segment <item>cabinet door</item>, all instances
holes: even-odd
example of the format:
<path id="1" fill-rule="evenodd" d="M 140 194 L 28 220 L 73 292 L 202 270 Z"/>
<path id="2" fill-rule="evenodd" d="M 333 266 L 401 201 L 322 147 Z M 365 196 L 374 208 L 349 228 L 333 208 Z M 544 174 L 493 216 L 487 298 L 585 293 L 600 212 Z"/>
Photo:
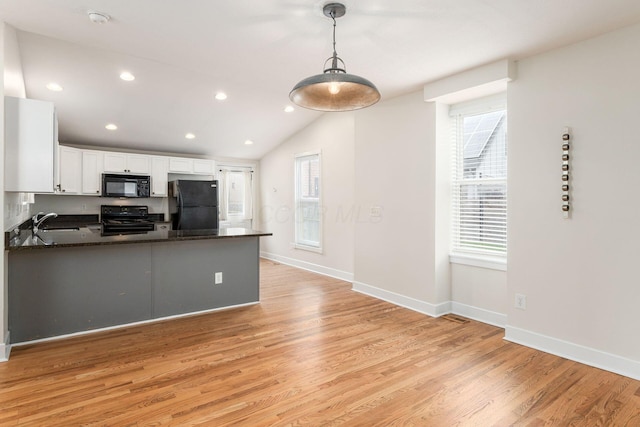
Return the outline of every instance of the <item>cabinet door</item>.
<path id="1" fill-rule="evenodd" d="M 116 153 L 110 152 L 104 154 L 104 171 L 107 172 L 125 173 L 127 168 L 127 159 L 126 154 L 122 153 Z"/>
<path id="2" fill-rule="evenodd" d="M 104 172 L 126 173 L 137 174 L 150 174 L 151 170 L 151 156 L 134 154 L 109 152 L 104 154 Z"/>
<path id="3" fill-rule="evenodd" d="M 162 197 L 167 196 L 168 184 L 169 157 L 154 156 L 152 159 L 151 186 L 151 197 Z"/>
<path id="4" fill-rule="evenodd" d="M 193 159 L 193 172 L 196 174 L 215 175 L 214 164 L 213 160 L 202 159 Z"/>
<path id="5" fill-rule="evenodd" d="M 193 159 L 185 158 L 171 157 L 169 163 L 169 172 L 184 173 L 192 173 L 193 169 Z"/>
<path id="6" fill-rule="evenodd" d="M 126 171 L 127 173 L 142 174 L 151 174 L 151 157 L 147 155 L 139 155 L 131 154 L 127 156 L 127 166 Z"/>
<path id="7" fill-rule="evenodd" d="M 81 150 L 70 147 L 60 146 L 59 151 L 59 172 L 60 176 L 59 181 L 59 190 L 60 194 L 80 194 L 82 162 L 82 154 Z"/>
<path id="8" fill-rule="evenodd" d="M 102 152 L 90 150 L 83 150 L 82 155 L 82 194 L 93 195 L 101 195 L 101 176 L 103 171 L 104 155 Z"/>
<path id="9" fill-rule="evenodd" d="M 5 97 L 5 191 L 44 193 L 53 193 L 55 186 L 55 175 L 57 143 L 57 131 L 54 104 L 50 102 L 10 97 Z"/>

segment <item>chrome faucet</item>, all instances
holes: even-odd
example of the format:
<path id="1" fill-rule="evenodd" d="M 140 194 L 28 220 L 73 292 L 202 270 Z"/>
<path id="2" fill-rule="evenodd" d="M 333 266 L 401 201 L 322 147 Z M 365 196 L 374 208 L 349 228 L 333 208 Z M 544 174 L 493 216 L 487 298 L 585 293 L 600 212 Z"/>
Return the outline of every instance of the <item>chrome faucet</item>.
<path id="1" fill-rule="evenodd" d="M 32 218 L 33 225 L 32 230 L 32 235 L 35 237 L 39 230 L 39 227 L 43 222 L 49 218 L 54 218 L 58 216 L 58 214 L 52 212 L 45 215 L 44 213 L 45 212 L 40 212 L 35 215 Z M 45 216 L 43 216 L 39 218 L 40 215 L 44 215 Z"/>

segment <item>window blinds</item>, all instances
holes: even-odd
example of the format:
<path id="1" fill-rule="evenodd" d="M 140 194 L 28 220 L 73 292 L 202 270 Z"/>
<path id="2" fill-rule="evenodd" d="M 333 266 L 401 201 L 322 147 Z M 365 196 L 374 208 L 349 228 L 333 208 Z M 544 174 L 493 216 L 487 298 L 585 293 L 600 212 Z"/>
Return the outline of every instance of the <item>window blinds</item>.
<path id="1" fill-rule="evenodd" d="M 453 204 L 452 233 L 452 252 L 505 256 L 507 248 L 507 153 L 506 108 L 502 104 L 499 108 L 490 108 L 485 106 L 484 111 L 476 109 L 472 112 L 461 110 L 454 114 L 453 119 L 455 123 L 452 139 L 454 144 L 453 157 L 452 200 Z"/>

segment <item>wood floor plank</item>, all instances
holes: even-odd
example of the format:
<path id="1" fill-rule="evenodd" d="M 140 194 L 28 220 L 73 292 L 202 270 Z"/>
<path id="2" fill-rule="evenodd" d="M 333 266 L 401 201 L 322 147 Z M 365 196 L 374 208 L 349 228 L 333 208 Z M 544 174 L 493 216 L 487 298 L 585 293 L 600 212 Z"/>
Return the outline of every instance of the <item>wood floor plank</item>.
<path id="1" fill-rule="evenodd" d="M 261 304 L 58 340 L 15 347 L 9 362 L 0 364 L 0 426 L 136 426 L 140 425 L 171 426 L 195 425 L 210 426 L 452 426 L 640 426 L 640 382 L 502 340 L 504 330 L 467 319 L 432 318 L 352 291 L 349 283 L 264 260 L 261 264 Z"/>

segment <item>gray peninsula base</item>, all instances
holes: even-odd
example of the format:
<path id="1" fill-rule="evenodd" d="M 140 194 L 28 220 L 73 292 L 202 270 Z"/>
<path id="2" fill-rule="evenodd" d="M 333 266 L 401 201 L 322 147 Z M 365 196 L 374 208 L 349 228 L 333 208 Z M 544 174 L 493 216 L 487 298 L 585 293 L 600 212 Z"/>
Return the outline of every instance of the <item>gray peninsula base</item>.
<path id="1" fill-rule="evenodd" d="M 17 343 L 141 321 L 237 305 L 259 302 L 259 237 L 250 236 L 230 239 L 196 240 L 120 245 L 76 247 L 63 247 L 51 250 L 9 251 L 9 326 L 11 343 Z M 214 284 L 214 274 L 222 272 L 222 284 Z"/>

